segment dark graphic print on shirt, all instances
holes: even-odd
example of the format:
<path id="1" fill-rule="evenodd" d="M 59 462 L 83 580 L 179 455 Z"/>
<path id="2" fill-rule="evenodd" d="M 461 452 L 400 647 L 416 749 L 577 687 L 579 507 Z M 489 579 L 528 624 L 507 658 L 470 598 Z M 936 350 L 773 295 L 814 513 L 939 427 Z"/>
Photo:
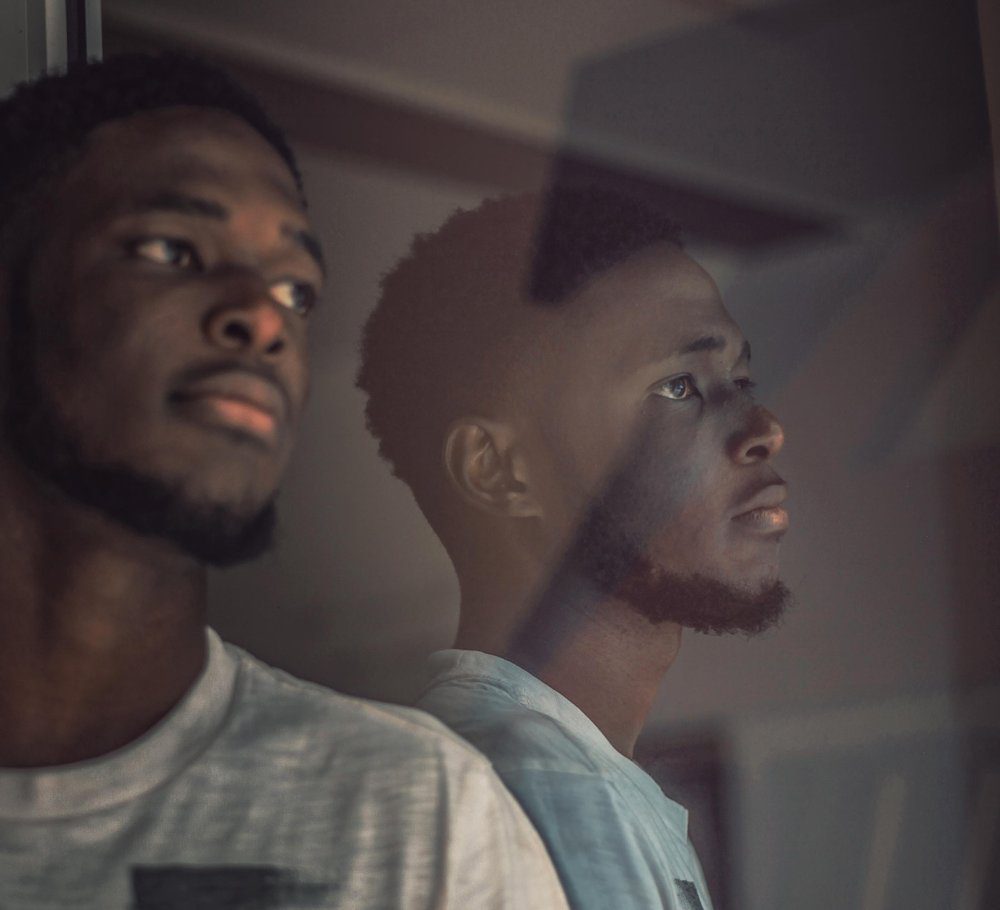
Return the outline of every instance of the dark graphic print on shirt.
<path id="1" fill-rule="evenodd" d="M 695 884 L 692 882 L 675 878 L 674 880 L 679 892 L 683 906 L 682 910 L 704 910 L 703 905 L 698 894 Z"/>
<path id="2" fill-rule="evenodd" d="M 212 866 L 173 865 L 169 866 L 132 866 L 133 910 L 288 910 L 294 908 L 313 910 L 323 907 L 336 888 L 331 884 L 302 882 L 294 871 L 277 867 L 228 865 Z"/>

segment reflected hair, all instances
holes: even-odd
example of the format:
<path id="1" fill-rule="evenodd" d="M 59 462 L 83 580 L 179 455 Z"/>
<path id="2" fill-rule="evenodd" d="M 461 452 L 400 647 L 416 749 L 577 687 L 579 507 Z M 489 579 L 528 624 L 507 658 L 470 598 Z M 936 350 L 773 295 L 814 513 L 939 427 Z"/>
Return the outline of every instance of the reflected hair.
<path id="1" fill-rule="evenodd" d="M 665 242 L 681 247 L 680 228 L 666 214 L 627 194 L 597 186 L 558 185 L 544 194 L 523 194 L 488 199 L 472 210 L 457 210 L 435 232 L 416 235 L 408 253 L 382 278 L 380 298 L 364 329 L 357 386 L 367 394 L 366 421 L 393 473 L 409 485 L 427 516 L 445 434 L 454 419 L 472 414 L 487 416 L 508 394 L 507 384 L 526 348 L 523 321 L 526 308 L 566 309 L 588 282 L 649 246 Z"/>

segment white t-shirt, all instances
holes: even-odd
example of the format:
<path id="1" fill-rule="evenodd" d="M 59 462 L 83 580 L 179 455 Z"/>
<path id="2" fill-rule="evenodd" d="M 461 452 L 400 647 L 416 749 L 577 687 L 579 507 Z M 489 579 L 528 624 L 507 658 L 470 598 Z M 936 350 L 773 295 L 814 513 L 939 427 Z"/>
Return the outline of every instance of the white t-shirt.
<path id="1" fill-rule="evenodd" d="M 712 910 L 704 876 L 687 834 L 687 810 L 664 795 L 658 784 L 634 763 L 618 752 L 590 719 L 569 700 L 514 663 L 477 651 L 445 650 L 431 656 L 432 679 L 417 705 L 439 718 L 490 758 L 498 774 L 526 811 L 545 842 L 574 910 Z"/>
<path id="2" fill-rule="evenodd" d="M 368 908 L 550 910 L 567 906 L 555 874 L 535 831 L 483 758 L 422 712 L 346 697 L 293 678 L 226 644 L 209 630 L 209 656 L 204 671 L 179 705 L 144 737 L 109 756 L 72 765 L 40 769 L 0 769 L 0 909 L 81 908 L 148 910 L 230 910 L 234 908 Z"/>

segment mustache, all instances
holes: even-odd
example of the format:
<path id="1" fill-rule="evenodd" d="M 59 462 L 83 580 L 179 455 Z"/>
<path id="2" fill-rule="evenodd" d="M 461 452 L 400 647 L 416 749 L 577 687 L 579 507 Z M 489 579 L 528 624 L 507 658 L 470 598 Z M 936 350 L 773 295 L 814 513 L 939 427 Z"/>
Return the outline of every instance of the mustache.
<path id="1" fill-rule="evenodd" d="M 769 468 L 769 476 L 761 478 L 746 486 L 741 492 L 736 500 L 737 508 L 753 503 L 764 491 L 774 487 L 780 487 L 787 490 L 787 482 Z"/>
<path id="2" fill-rule="evenodd" d="M 249 374 L 264 380 L 276 388 L 282 398 L 286 414 L 294 414 L 293 403 L 288 389 L 275 370 L 263 364 L 247 363 L 228 361 L 212 361 L 191 366 L 180 371 L 173 377 L 170 387 L 174 390 L 221 375 L 235 373 Z"/>

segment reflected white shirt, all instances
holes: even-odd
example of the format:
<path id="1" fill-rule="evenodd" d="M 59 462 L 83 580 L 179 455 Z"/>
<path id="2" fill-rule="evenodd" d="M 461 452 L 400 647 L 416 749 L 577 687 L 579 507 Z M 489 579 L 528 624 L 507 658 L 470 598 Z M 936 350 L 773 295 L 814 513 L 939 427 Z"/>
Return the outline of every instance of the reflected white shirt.
<path id="1" fill-rule="evenodd" d="M 493 655 L 452 649 L 434 653 L 430 659 L 431 680 L 417 705 L 437 717 L 490 758 L 498 774 L 522 806 L 544 839 L 574 910 L 648 910 L 659 907 L 675 910 L 712 910 L 701 868 L 687 835 L 687 810 L 665 796 L 654 780 L 614 748 L 589 718 L 566 698 L 517 665 Z"/>

